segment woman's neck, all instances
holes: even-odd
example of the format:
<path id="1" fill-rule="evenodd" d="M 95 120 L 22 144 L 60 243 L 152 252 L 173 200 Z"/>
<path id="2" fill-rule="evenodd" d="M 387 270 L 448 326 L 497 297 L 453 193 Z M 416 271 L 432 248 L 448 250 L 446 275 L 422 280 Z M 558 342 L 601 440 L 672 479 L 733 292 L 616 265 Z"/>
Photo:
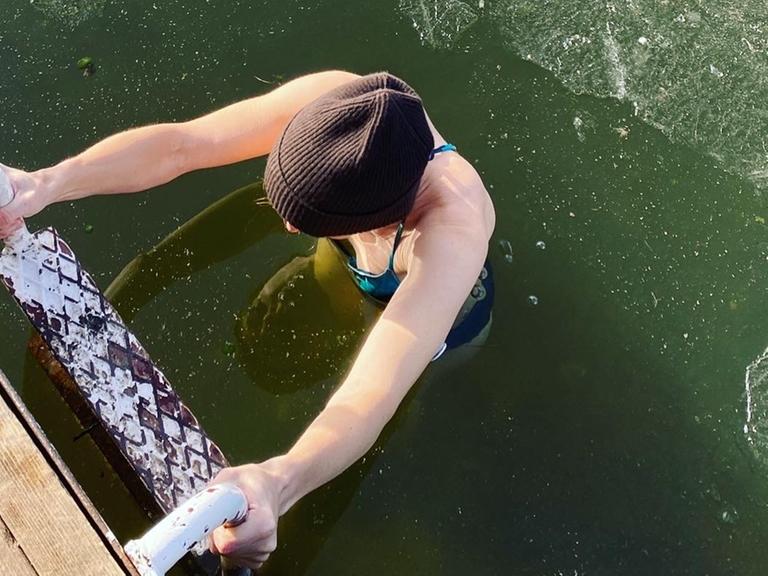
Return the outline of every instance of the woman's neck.
<path id="1" fill-rule="evenodd" d="M 358 266 L 374 273 L 383 271 L 387 266 L 393 249 L 394 241 L 400 222 L 396 222 L 389 225 L 372 230 L 351 235 L 342 239 L 350 243 L 354 251 Z M 415 228 L 422 213 L 430 202 L 430 195 L 426 177 L 421 182 L 413 207 L 404 221 L 405 230 L 401 244 L 405 242 L 409 232 Z M 398 248 L 396 256 L 403 251 Z"/>

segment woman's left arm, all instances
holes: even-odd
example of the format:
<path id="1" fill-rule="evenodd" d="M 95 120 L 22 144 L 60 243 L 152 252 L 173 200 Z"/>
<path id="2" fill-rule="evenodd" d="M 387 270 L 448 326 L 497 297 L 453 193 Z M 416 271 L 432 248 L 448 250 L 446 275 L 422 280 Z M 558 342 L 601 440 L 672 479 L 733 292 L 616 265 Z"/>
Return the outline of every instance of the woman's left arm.
<path id="1" fill-rule="evenodd" d="M 488 248 L 488 229 L 479 223 L 477 227 L 443 225 L 426 230 L 415 241 L 408 274 L 368 336 L 344 382 L 288 453 L 262 463 L 226 469 L 216 481 L 233 481 L 244 488 L 251 504 L 248 522 L 238 527 L 214 531 L 212 549 L 246 565 L 259 566 L 276 546 L 276 525 L 278 516 L 283 514 L 300 498 L 338 475 L 368 451 L 407 393 L 443 342 L 457 314 L 480 273 Z"/>

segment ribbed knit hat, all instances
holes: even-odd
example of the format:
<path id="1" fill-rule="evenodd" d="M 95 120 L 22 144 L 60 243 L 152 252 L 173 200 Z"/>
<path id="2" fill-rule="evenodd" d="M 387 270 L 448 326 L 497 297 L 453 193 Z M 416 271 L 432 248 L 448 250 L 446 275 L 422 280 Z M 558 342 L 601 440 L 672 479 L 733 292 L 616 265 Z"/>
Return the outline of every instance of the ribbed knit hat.
<path id="1" fill-rule="evenodd" d="M 330 91 L 307 105 L 294 116 L 276 142 L 267 162 L 264 183 L 268 198 L 281 217 L 303 232 L 315 236 L 346 235 L 379 228 L 403 220 L 413 206 L 418 187 L 433 146 L 433 139 L 420 98 L 404 81 L 388 73 L 377 73 L 362 77 Z"/>

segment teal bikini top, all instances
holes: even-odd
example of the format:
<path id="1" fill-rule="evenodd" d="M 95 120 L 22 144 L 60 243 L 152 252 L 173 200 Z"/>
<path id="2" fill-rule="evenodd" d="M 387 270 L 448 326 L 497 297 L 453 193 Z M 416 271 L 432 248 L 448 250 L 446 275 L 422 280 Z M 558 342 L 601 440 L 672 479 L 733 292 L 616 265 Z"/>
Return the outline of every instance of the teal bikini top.
<path id="1" fill-rule="evenodd" d="M 354 281 L 360 290 L 382 304 L 387 303 L 391 298 L 400 284 L 400 280 L 394 270 L 395 253 L 401 240 L 405 222 L 400 222 L 394 240 L 392 252 L 389 258 L 387 269 L 379 274 L 373 274 L 358 268 L 356 259 L 343 244 L 335 240 L 333 242 L 347 257 L 347 266 Z M 429 156 L 429 160 L 433 159 L 436 154 L 449 151 L 456 151 L 456 147 L 451 144 L 445 144 L 432 150 Z"/>

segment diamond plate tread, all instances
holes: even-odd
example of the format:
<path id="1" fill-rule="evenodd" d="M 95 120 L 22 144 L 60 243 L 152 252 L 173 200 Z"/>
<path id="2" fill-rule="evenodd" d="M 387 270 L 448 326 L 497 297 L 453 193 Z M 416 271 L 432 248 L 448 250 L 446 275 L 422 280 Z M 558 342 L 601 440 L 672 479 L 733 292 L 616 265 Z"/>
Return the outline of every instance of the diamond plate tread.
<path id="1" fill-rule="evenodd" d="M 227 463 L 220 449 L 208 437 L 193 414 L 180 400 L 165 377 L 98 288 L 67 245 L 52 227 L 34 233 L 22 242 L 5 248 L 0 257 L 0 278 L 60 362 L 78 386 L 80 394 L 163 512 L 167 513 L 204 487 Z"/>

